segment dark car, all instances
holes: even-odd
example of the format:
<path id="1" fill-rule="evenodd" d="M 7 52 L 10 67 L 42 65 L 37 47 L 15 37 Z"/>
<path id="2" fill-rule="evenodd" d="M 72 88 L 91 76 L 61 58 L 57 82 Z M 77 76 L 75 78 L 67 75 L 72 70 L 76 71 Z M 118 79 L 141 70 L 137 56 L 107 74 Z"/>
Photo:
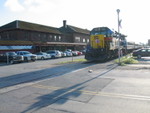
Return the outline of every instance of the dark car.
<path id="1" fill-rule="evenodd" d="M 13 63 L 18 62 L 23 62 L 24 60 L 23 56 L 19 55 L 18 55 L 14 52 L 7 52 L 3 54 L 0 54 L 0 62 L 5 62 L 13 64 Z"/>
<path id="2" fill-rule="evenodd" d="M 146 48 L 147 49 L 141 49 L 134 51 L 133 52 L 133 56 L 140 58 L 143 57 L 150 57 L 150 49 Z"/>

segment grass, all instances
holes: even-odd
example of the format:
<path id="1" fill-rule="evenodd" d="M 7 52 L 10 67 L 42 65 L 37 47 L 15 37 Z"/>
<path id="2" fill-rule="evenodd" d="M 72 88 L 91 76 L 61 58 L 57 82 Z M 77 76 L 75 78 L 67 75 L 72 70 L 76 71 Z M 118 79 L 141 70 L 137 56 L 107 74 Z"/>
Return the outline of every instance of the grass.
<path id="1" fill-rule="evenodd" d="M 118 65 L 124 66 L 128 64 L 135 64 L 140 63 L 138 61 L 134 59 L 131 55 L 126 55 L 128 56 L 124 56 L 120 58 L 120 62 L 122 62 Z M 88 60 L 85 59 L 73 59 L 73 60 L 56 63 L 59 64 L 64 64 L 71 63 L 84 62 Z M 114 61 L 117 63 L 119 63 L 119 59 L 118 59 Z"/>
<path id="2" fill-rule="evenodd" d="M 120 60 L 120 65 L 123 66 L 127 65 L 128 64 L 135 64 L 140 63 L 132 57 L 128 55 L 127 56 L 121 57 Z M 114 61 L 117 63 L 119 63 L 119 59 L 118 59 Z"/>
<path id="3" fill-rule="evenodd" d="M 57 63 L 58 64 L 63 64 L 70 63 L 83 62 L 88 61 L 85 59 L 74 59 L 70 61 L 66 61 Z"/>

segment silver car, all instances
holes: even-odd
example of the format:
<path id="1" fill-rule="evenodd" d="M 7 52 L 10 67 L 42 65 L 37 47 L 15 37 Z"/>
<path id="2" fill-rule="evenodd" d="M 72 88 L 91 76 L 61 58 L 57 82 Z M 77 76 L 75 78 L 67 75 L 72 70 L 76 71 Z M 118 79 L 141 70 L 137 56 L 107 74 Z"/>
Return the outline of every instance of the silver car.
<path id="1" fill-rule="evenodd" d="M 28 62 L 29 61 L 33 61 L 37 60 L 37 55 L 33 54 L 28 51 L 19 51 L 15 53 L 19 54 L 17 55 L 22 55 L 24 57 L 24 61 Z"/>
<path id="2" fill-rule="evenodd" d="M 46 53 L 47 52 L 38 52 L 37 54 L 36 52 L 37 58 L 38 59 L 42 60 L 49 59 L 51 58 L 51 55 Z"/>
<path id="3" fill-rule="evenodd" d="M 73 56 L 72 52 L 68 51 L 63 52 L 67 54 L 65 55 L 69 57 Z"/>
<path id="4" fill-rule="evenodd" d="M 55 59 L 53 58 L 58 58 L 62 57 L 62 55 L 60 51 L 56 50 L 50 50 L 45 53 L 52 55 L 51 56 L 51 58 Z"/>

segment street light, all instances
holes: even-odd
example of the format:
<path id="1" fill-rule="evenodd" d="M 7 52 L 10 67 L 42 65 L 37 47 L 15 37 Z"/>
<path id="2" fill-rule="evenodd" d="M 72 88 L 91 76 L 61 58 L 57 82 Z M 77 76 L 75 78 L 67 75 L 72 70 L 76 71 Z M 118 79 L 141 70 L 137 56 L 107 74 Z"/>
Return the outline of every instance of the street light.
<path id="1" fill-rule="evenodd" d="M 118 52 L 119 63 L 120 65 L 120 52 L 121 54 L 120 47 L 120 21 L 119 17 L 120 9 L 115 10 L 117 11 L 118 19 L 118 32 L 119 36 L 118 34 L 119 41 Z"/>

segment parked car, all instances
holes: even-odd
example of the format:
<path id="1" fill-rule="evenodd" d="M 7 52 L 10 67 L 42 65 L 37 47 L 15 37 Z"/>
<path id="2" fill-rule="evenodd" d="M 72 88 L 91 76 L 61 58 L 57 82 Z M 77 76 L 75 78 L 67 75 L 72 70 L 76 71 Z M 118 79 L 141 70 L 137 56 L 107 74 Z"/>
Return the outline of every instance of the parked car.
<path id="1" fill-rule="evenodd" d="M 51 55 L 46 53 L 47 52 L 38 52 L 37 54 L 36 52 L 37 58 L 38 59 L 45 60 L 46 59 L 50 59 L 51 57 Z"/>
<path id="2" fill-rule="evenodd" d="M 78 55 L 82 55 L 84 54 L 80 51 L 77 51 Z"/>
<path id="3" fill-rule="evenodd" d="M 70 49 L 65 50 L 71 52 L 73 51 Z"/>
<path id="4" fill-rule="evenodd" d="M 72 51 L 72 55 L 74 56 L 78 56 L 78 51 Z"/>
<path id="5" fill-rule="evenodd" d="M 22 55 L 24 57 L 24 61 L 28 62 L 29 61 L 33 61 L 37 60 L 37 55 L 33 54 L 28 51 L 19 51 L 15 52 L 19 55 Z"/>
<path id="6" fill-rule="evenodd" d="M 46 53 L 51 55 L 51 58 L 58 58 L 62 57 L 61 52 L 57 50 L 48 50 L 50 51 L 46 51 Z"/>
<path id="7" fill-rule="evenodd" d="M 63 51 L 59 51 L 61 52 L 61 57 L 66 57 L 66 53 L 63 52 Z"/>
<path id="8" fill-rule="evenodd" d="M 85 54 L 86 52 L 85 48 L 84 50 L 81 50 L 82 54 Z"/>
<path id="9" fill-rule="evenodd" d="M 3 54 L 0 54 L 0 62 L 6 62 L 12 64 L 18 62 L 23 62 L 24 61 L 24 57 L 22 55 L 18 55 L 14 52 L 7 52 Z"/>
<path id="10" fill-rule="evenodd" d="M 69 56 L 73 56 L 72 52 L 67 51 L 63 52 L 67 55 L 65 56 L 71 57 Z"/>
<path id="11" fill-rule="evenodd" d="M 140 49 L 135 51 L 134 50 L 132 55 L 139 58 L 144 57 L 150 57 L 150 49 L 144 48 L 146 49 Z"/>
<path id="12" fill-rule="evenodd" d="M 82 55 L 82 52 L 78 51 L 72 51 L 73 55 L 76 56 Z"/>

